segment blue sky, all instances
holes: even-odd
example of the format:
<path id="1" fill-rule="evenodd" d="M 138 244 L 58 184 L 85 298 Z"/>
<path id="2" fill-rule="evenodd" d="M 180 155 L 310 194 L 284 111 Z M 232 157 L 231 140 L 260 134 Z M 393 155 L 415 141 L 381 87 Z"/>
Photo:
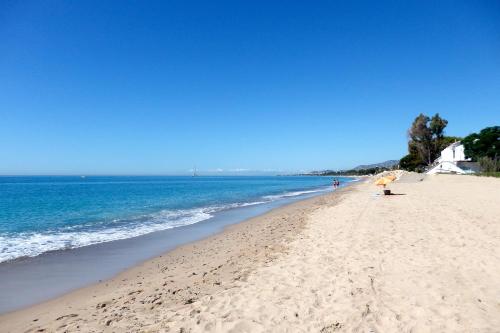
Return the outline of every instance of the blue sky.
<path id="1" fill-rule="evenodd" d="M 406 152 L 406 130 L 420 111 L 430 115 L 438 112 L 450 122 L 446 134 L 463 136 L 487 126 L 500 124 L 500 2 L 464 1 L 300 1 L 4 1 L 0 2 L 0 174 L 183 174 L 196 165 L 200 171 L 220 173 L 251 173 L 256 170 L 275 172 L 346 168 L 361 164 L 401 158 Z"/>

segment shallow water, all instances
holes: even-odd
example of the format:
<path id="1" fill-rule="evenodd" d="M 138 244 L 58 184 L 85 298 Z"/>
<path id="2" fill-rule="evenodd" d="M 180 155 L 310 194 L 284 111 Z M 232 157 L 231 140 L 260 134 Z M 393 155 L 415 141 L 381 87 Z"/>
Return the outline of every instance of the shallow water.
<path id="1" fill-rule="evenodd" d="M 138 236 L 84 246 L 73 249 L 50 251 L 34 257 L 25 257 L 0 263 L 0 313 L 8 312 L 47 300 L 73 290 L 111 277 L 123 270 L 150 258 L 157 256 L 178 246 L 204 238 L 221 231 L 227 226 L 264 213 L 274 208 L 325 193 L 331 191 L 331 187 L 319 186 L 314 186 L 306 189 L 284 191 L 279 194 L 271 194 L 263 196 L 257 204 L 228 204 L 228 208 L 211 213 L 213 216 L 200 222 L 177 226 Z M 346 179 L 343 186 L 348 184 L 353 179 Z"/>
<path id="2" fill-rule="evenodd" d="M 184 226 L 208 220 L 219 212 L 240 207 L 261 205 L 287 198 L 331 190 L 331 177 L 233 177 L 155 177 L 137 176 L 133 177 L 107 176 L 80 177 L 58 176 L 41 176 L 37 177 L 0 177 L 0 262 L 23 257 L 33 257 L 49 251 L 74 248 L 135 237 L 158 231 Z M 345 183 L 351 180 L 347 178 L 339 178 Z"/>

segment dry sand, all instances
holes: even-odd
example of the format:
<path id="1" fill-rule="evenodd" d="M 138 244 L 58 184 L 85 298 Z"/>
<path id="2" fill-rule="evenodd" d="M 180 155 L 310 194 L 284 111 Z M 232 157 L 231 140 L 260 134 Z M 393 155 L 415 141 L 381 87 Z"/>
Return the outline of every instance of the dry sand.
<path id="1" fill-rule="evenodd" d="M 58 299 L 0 317 L 0 332 L 44 331 L 49 332 L 290 332 L 500 332 L 500 179 L 460 176 L 438 175 L 421 180 L 417 177 L 403 177 L 401 181 L 390 186 L 393 192 L 401 195 L 386 196 L 376 195 L 381 191 L 369 183 L 361 183 L 335 193 L 293 204 L 227 229 L 224 233 L 178 249 L 125 272 L 111 280 L 76 291 Z"/>

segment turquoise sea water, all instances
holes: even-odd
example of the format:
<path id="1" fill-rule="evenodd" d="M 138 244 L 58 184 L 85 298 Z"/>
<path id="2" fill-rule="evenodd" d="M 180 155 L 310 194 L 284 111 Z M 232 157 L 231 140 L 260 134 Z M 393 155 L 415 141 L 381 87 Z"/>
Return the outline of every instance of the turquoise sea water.
<path id="1" fill-rule="evenodd" d="M 84 178 L 60 176 L 56 177 L 0 177 L 0 262 L 26 256 L 35 256 L 48 251 L 80 247 L 94 244 L 143 235 L 151 232 L 173 228 L 195 223 L 209 219 L 219 212 L 229 209 L 246 206 L 257 205 L 292 197 L 331 190 L 332 177 L 147 177 L 93 176 Z M 349 182 L 350 178 L 338 178 L 344 182 Z"/>

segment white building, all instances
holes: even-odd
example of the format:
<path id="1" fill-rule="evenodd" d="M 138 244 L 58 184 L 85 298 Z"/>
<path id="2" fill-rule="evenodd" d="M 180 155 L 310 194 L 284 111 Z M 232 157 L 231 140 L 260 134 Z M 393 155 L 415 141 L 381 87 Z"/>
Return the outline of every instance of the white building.
<path id="1" fill-rule="evenodd" d="M 427 174 L 445 173 L 458 174 L 464 174 L 473 173 L 478 171 L 477 163 L 471 162 L 471 160 L 466 158 L 464 151 L 464 146 L 459 142 L 455 142 L 447 147 L 441 152 L 441 156 L 436 160 L 430 170 L 427 171 Z"/>

